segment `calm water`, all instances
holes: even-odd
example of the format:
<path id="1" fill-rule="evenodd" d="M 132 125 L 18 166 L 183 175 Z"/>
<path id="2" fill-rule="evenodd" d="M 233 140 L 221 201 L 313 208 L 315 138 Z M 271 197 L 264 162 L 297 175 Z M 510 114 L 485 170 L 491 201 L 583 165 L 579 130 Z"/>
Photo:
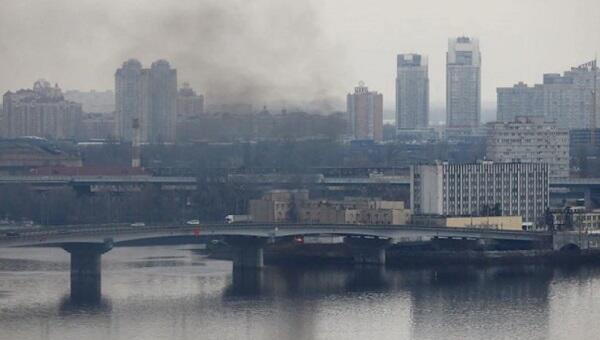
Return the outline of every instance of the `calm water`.
<path id="1" fill-rule="evenodd" d="M 190 251 L 191 246 L 116 248 L 103 257 L 103 299 L 98 306 L 81 306 L 69 299 L 68 254 L 58 249 L 0 249 L 0 339 L 125 339 L 479 339 L 600 339 L 600 268 L 497 267 L 482 269 L 460 269 L 384 270 L 347 267 L 289 269 L 268 267 L 259 275 L 232 275 L 230 262 L 209 260 Z"/>

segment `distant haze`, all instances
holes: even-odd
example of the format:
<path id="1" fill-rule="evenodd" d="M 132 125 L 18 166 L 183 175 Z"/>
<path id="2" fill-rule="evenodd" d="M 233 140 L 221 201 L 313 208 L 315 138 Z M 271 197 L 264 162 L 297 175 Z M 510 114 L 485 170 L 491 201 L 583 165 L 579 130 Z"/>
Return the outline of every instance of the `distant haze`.
<path id="1" fill-rule="evenodd" d="M 448 37 L 462 35 L 479 36 L 482 53 L 482 98 L 484 102 L 495 102 L 495 87 L 508 86 L 521 80 L 529 83 L 540 82 L 544 72 L 560 72 L 591 59 L 596 51 L 600 51 L 600 0 L 513 0 L 491 1 L 460 0 L 450 1 L 414 1 L 392 0 L 374 2 L 331 0 L 268 1 L 264 0 L 177 0 L 107 0 L 103 1 L 81 0 L 21 1 L 4 1 L 0 15 L 0 91 L 29 87 L 40 77 L 56 82 L 64 89 L 113 89 L 114 72 L 126 59 L 137 58 L 146 66 L 156 59 L 165 58 L 178 70 L 179 82 L 189 81 L 198 92 L 206 94 L 208 103 L 250 103 L 256 106 L 269 105 L 292 108 L 299 106 L 325 111 L 344 108 L 345 96 L 359 80 L 364 80 L 369 87 L 383 93 L 386 107 L 393 109 L 394 102 L 395 54 L 406 52 L 428 54 L 432 104 L 443 106 L 445 98 L 445 55 Z"/>

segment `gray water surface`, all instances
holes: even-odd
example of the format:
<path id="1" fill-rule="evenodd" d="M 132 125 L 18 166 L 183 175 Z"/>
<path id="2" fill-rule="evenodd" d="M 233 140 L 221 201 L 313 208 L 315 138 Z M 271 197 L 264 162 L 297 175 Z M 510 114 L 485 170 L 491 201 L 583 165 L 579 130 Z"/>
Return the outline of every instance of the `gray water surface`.
<path id="1" fill-rule="evenodd" d="M 79 340 L 114 339 L 430 339 L 600 339 L 600 267 L 584 267 L 574 268 L 538 266 L 470 268 L 385 269 L 336 266 L 324 267 L 268 267 L 258 274 L 232 274 L 231 262 L 208 259 L 191 251 L 194 246 L 167 246 L 160 247 L 116 248 L 103 256 L 103 295 L 100 304 L 82 305 L 69 299 L 69 258 L 67 253 L 59 249 L 33 248 L 0 249 L 0 339 L 75 339 Z"/>

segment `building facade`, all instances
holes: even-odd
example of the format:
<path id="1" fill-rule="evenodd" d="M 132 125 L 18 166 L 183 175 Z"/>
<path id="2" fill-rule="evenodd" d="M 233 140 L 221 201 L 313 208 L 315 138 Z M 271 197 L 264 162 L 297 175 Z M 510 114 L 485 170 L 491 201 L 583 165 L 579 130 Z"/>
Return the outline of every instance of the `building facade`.
<path id="1" fill-rule="evenodd" d="M 600 79 L 600 70 L 589 67 L 575 67 L 561 75 L 552 73 L 543 75 L 543 83 L 530 87 L 522 83 L 517 84 L 509 88 L 497 88 L 497 119 L 503 121 L 513 120 L 517 116 L 533 116 L 542 115 L 556 121 L 560 127 L 570 129 L 590 129 L 594 112 L 593 105 L 594 75 Z M 600 123 L 600 100 L 596 100 L 596 122 Z"/>
<path id="2" fill-rule="evenodd" d="M 471 128 L 479 126 L 481 113 L 481 55 L 479 49 L 479 39 L 467 37 L 449 38 L 448 46 L 446 70 L 446 103 L 447 127 L 454 128 Z"/>
<path id="3" fill-rule="evenodd" d="M 488 161 L 483 161 L 476 163 L 450 164 L 446 162 L 429 165 L 419 165 L 411 167 L 411 209 L 414 214 L 434 214 L 448 216 L 479 216 L 489 214 L 489 210 L 497 210 L 500 216 L 521 216 L 525 222 L 537 222 L 542 217 L 549 202 L 549 180 L 547 164 L 517 163 L 500 163 Z"/>
<path id="4" fill-rule="evenodd" d="M 61 90 L 56 84 L 53 88 L 46 80 L 40 80 L 34 83 L 33 89 L 19 90 L 14 93 L 9 91 L 3 95 L 3 116 L 1 132 L 5 138 L 14 138 L 24 136 L 33 136 L 52 139 L 77 139 L 82 118 L 82 108 L 81 104 L 65 100 Z"/>
<path id="5" fill-rule="evenodd" d="M 121 68 L 116 71 L 115 76 L 116 137 L 124 141 L 133 141 L 139 133 L 139 142 L 149 143 L 170 142 L 175 141 L 175 133 L 177 102 L 177 71 L 171 68 L 168 62 L 164 60 L 160 60 L 153 63 L 150 69 L 144 69 L 139 61 L 132 59 L 125 62 Z"/>
<path id="6" fill-rule="evenodd" d="M 350 131 L 354 140 L 367 140 L 382 141 L 383 135 L 383 96 L 375 91 L 370 91 L 361 81 L 352 94 L 347 94 L 347 111 Z"/>
<path id="7" fill-rule="evenodd" d="M 570 151 L 569 131 L 558 127 L 554 121 L 550 121 L 543 117 L 517 117 L 511 122 L 492 122 L 487 124 L 487 145 L 486 153 L 487 159 L 498 162 L 547 163 L 549 167 L 549 177 L 554 178 L 569 178 Z"/>
<path id="8" fill-rule="evenodd" d="M 255 222 L 275 223 L 280 222 L 292 222 L 318 224 L 380 224 L 384 225 L 399 224 L 407 224 L 411 218 L 410 210 L 405 208 L 404 201 L 387 201 L 369 198 L 350 198 L 342 200 L 309 199 L 309 194 L 307 190 L 272 190 L 267 192 L 259 199 L 249 200 L 249 213 Z"/>
<path id="9" fill-rule="evenodd" d="M 429 111 L 429 90 L 428 63 L 426 58 L 418 54 L 398 54 L 397 59 L 396 96 L 396 124 L 397 130 L 404 129 L 423 129 L 428 127 Z"/>
<path id="10" fill-rule="evenodd" d="M 182 88 L 180 88 L 178 93 L 177 100 L 177 119 L 181 121 L 191 118 L 196 118 L 204 114 L 204 96 L 196 94 L 196 92 L 190 87 L 189 83 L 184 83 Z"/>
<path id="11" fill-rule="evenodd" d="M 526 83 L 520 82 L 517 84 L 508 88 L 497 88 L 497 120 L 508 122 L 513 121 L 516 117 L 537 116 L 544 116 L 543 102 L 543 85 L 536 85 L 533 87 L 529 87 Z"/>

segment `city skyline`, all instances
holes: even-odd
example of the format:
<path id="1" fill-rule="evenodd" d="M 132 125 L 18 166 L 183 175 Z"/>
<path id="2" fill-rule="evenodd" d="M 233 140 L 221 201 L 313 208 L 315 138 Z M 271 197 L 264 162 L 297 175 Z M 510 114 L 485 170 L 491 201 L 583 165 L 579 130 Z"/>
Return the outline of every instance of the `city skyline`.
<path id="1" fill-rule="evenodd" d="M 561 20 L 562 25 L 555 25 L 556 20 L 543 20 L 533 26 L 527 13 L 541 10 L 540 5 L 532 1 L 514 3 L 462 1 L 454 7 L 429 1 L 410 5 L 387 2 L 366 10 L 358 4 L 344 3 L 343 15 L 336 15 L 341 3 L 337 1 L 306 1 L 297 3 L 281 12 L 281 5 L 263 1 L 248 9 L 240 2 L 235 10 L 212 1 L 201 4 L 187 0 L 174 4 L 160 0 L 138 14 L 132 2 L 109 2 L 92 6 L 84 3 L 72 9 L 66 0 L 58 0 L 51 6 L 25 1 L 18 7 L 7 7 L 0 18 L 0 39 L 5 61 L 0 67 L 0 89 L 5 90 L 25 87 L 37 78 L 56 79 L 64 89 L 111 89 L 111 71 L 123 60 L 134 57 L 145 63 L 163 58 L 178 66 L 183 81 L 189 82 L 200 92 L 213 99 L 218 92 L 252 99 L 259 108 L 266 101 L 290 105 L 308 97 L 317 108 L 342 107 L 344 90 L 361 79 L 384 94 L 384 109 L 394 109 L 394 64 L 397 53 L 417 53 L 429 56 L 431 104 L 435 106 L 445 103 L 444 56 L 447 37 L 466 35 L 478 37 L 486 59 L 482 74 L 482 103 L 495 103 L 495 89 L 519 82 L 537 83 L 544 72 L 556 72 L 591 59 L 600 46 L 589 32 L 600 30 L 600 25 L 593 15 L 600 7 L 596 1 L 581 1 L 573 5 L 551 0 L 544 3 L 544 16 Z M 49 34 L 61 37 L 64 44 L 53 44 L 39 39 Z M 234 38 L 243 26 L 243 37 Z M 197 18 L 208 19 L 199 25 Z M 234 18 L 241 16 L 240 23 L 236 24 Z M 211 27 L 224 28 L 215 32 Z M 468 6 L 469 11 L 457 10 Z"/>

